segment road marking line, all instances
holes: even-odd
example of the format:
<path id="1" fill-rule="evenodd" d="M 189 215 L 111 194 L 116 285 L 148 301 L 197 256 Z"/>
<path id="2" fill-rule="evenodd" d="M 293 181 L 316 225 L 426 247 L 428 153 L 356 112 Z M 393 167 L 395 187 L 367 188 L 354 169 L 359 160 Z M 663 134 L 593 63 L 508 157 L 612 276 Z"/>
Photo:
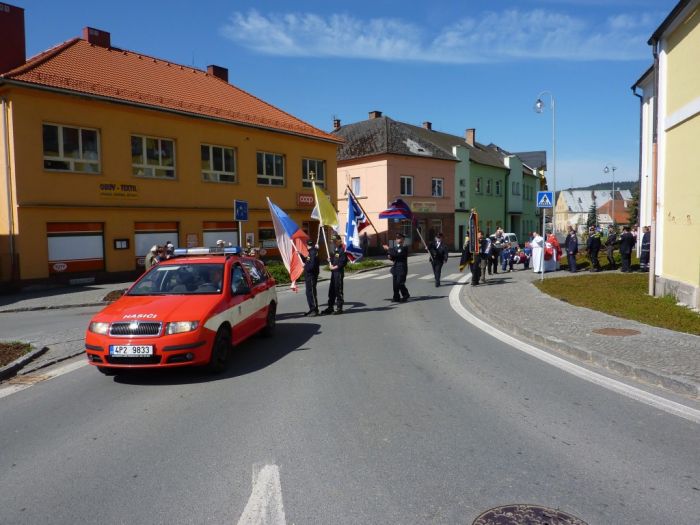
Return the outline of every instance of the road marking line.
<path id="1" fill-rule="evenodd" d="M 371 278 L 376 276 L 380 274 L 373 272 L 365 272 L 367 273 L 362 273 L 354 275 L 347 277 L 347 279 L 358 279 Z"/>
<path id="2" fill-rule="evenodd" d="M 0 399 L 11 395 L 35 385 L 36 383 L 47 381 L 78 369 L 88 365 L 87 359 L 74 362 L 63 365 L 42 373 L 30 374 L 23 376 L 16 376 L 16 378 L 8 380 L 8 386 L 0 388 Z"/>
<path id="3" fill-rule="evenodd" d="M 390 274 L 384 274 L 386 275 L 382 275 L 375 277 L 372 278 L 376 280 L 383 279 L 387 279 L 392 277 L 392 275 Z"/>
<path id="4" fill-rule="evenodd" d="M 286 521 L 282 497 L 279 469 L 277 465 L 253 466 L 252 493 L 239 520 L 237 525 L 285 525 Z"/>
<path id="5" fill-rule="evenodd" d="M 418 274 L 407 274 L 406 278 L 408 279 L 413 278 L 418 276 Z"/>
<path id="6" fill-rule="evenodd" d="M 434 279 L 434 275 L 432 274 L 429 274 L 419 277 L 419 280 L 429 280 Z"/>
<path id="7" fill-rule="evenodd" d="M 463 274 L 461 273 L 455 273 L 451 274 L 447 275 L 449 276 L 443 277 L 443 279 L 452 281 L 453 280 L 457 281 L 456 280 L 463 276 Z"/>
<path id="8" fill-rule="evenodd" d="M 497 329 L 470 313 L 461 303 L 459 296 L 462 287 L 454 287 L 449 294 L 449 301 L 452 308 L 455 312 L 468 322 L 493 337 L 513 347 L 566 372 L 612 391 L 653 407 L 696 423 L 700 423 L 700 411 L 682 404 L 664 398 L 597 373 L 558 357 L 536 347 L 515 338 Z M 465 283 L 470 280 L 471 274 L 467 274 L 460 279 L 458 283 Z"/>

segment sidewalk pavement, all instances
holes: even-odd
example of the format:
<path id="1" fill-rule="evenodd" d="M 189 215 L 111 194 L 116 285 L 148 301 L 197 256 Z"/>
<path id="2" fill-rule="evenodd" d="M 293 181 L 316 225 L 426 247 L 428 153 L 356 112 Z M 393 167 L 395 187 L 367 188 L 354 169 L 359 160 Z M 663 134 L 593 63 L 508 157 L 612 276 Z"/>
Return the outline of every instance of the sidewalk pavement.
<path id="1" fill-rule="evenodd" d="M 475 286 L 464 286 L 463 298 L 467 306 L 477 315 L 499 329 L 534 344 L 610 370 L 615 373 L 697 399 L 700 395 L 700 337 L 651 326 L 569 304 L 541 292 L 532 284 L 542 277 L 529 269 L 486 276 L 486 283 Z M 564 287 L 566 278 L 576 275 L 564 270 L 544 274 L 546 279 L 558 279 Z"/>

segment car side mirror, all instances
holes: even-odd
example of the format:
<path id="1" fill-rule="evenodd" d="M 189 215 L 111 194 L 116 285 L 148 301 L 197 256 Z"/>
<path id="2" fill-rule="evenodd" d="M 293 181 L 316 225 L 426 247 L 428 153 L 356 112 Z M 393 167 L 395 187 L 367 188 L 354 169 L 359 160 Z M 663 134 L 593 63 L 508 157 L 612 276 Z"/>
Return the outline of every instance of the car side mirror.
<path id="1" fill-rule="evenodd" d="M 234 286 L 232 291 L 234 296 L 241 295 L 246 295 L 251 293 L 250 287 L 245 283 L 241 283 L 235 286 Z"/>

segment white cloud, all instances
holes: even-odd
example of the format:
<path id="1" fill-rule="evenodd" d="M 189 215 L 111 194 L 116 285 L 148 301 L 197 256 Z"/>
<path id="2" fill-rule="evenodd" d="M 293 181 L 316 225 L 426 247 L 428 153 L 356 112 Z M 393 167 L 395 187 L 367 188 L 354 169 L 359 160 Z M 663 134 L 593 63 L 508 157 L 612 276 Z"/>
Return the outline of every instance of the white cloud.
<path id="1" fill-rule="evenodd" d="M 525 11 L 510 9 L 499 12 L 490 12 L 479 18 L 463 18 L 431 35 L 414 23 L 391 18 L 360 19 L 346 14 L 335 14 L 325 17 L 309 13 L 263 14 L 251 9 L 247 14 L 235 13 L 220 31 L 227 38 L 259 53 L 282 56 L 310 56 L 434 62 L 439 63 L 471 63 L 522 60 L 558 59 L 587 61 L 592 60 L 623 60 L 646 59 L 650 56 L 645 42 L 654 27 L 650 16 L 621 14 L 597 23 L 569 15 L 538 9 Z"/>

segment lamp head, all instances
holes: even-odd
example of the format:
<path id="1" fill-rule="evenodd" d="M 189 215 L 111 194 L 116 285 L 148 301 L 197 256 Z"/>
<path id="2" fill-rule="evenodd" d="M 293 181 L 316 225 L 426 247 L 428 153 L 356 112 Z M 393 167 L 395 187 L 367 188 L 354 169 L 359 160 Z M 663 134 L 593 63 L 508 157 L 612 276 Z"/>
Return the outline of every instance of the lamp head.
<path id="1" fill-rule="evenodd" d="M 605 166 L 603 170 L 605 174 L 609 173 L 610 170 L 608 166 Z"/>
<path id="2" fill-rule="evenodd" d="M 535 101 L 534 108 L 535 112 L 540 113 L 542 113 L 544 109 L 544 102 L 539 98 Z"/>

